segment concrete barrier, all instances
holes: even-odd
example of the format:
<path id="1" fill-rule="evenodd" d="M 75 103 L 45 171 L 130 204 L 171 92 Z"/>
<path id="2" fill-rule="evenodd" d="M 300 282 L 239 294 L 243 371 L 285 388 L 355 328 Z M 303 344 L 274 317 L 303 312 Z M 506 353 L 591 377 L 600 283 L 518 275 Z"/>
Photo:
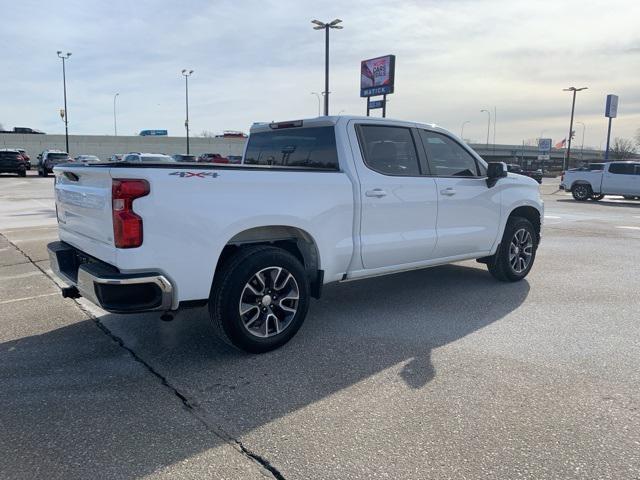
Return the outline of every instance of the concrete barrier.
<path id="1" fill-rule="evenodd" d="M 73 156 L 81 154 L 89 154 L 98 156 L 101 160 L 107 160 L 111 155 L 132 152 L 143 152 L 164 153 L 170 155 L 178 153 L 186 153 L 186 137 L 138 136 L 69 135 L 69 153 Z M 0 134 L 0 148 L 20 148 L 25 149 L 34 165 L 38 154 L 47 149 L 65 150 L 65 135 L 11 134 Z M 190 139 L 190 153 L 196 155 L 204 153 L 218 153 L 224 156 L 231 155 L 242 155 L 246 139 L 238 138 L 195 137 Z"/>

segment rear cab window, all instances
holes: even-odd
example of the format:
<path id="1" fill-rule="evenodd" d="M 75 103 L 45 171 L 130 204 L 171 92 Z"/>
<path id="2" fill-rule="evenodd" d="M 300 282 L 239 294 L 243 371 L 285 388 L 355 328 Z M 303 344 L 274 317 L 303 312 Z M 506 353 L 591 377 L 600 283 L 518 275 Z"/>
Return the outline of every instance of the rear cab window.
<path id="1" fill-rule="evenodd" d="M 257 132 L 250 135 L 243 162 L 247 165 L 294 167 L 336 171 L 339 170 L 339 164 L 336 146 L 335 131 L 333 126 L 320 126 L 316 127 L 288 128 Z"/>
<path id="2" fill-rule="evenodd" d="M 628 175 L 635 175 L 635 165 L 631 163 L 611 163 L 609 167 L 609 173 L 615 174 Z"/>

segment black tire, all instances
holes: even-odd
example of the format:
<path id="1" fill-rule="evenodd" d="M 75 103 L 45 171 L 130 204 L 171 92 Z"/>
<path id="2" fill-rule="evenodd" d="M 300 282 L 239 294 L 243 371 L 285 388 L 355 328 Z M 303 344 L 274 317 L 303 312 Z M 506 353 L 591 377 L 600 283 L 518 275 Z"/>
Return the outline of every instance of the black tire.
<path id="1" fill-rule="evenodd" d="M 580 201 L 585 201 L 592 197 L 592 191 L 590 186 L 585 184 L 579 184 L 572 187 L 572 194 L 575 200 Z"/>
<path id="2" fill-rule="evenodd" d="M 38 176 L 42 177 L 43 175 L 42 171 L 39 169 L 38 170 Z"/>
<path id="3" fill-rule="evenodd" d="M 508 282 L 513 282 L 521 280 L 527 276 L 534 263 L 537 249 L 538 241 L 537 235 L 533 226 L 528 219 L 521 217 L 511 217 L 508 221 L 500 244 L 497 251 L 493 256 L 488 258 L 487 266 L 489 271 L 493 277 L 501 281 Z M 511 245 L 515 235 L 523 229 L 529 234 L 532 243 L 531 246 L 530 257 L 526 266 L 522 271 L 518 271 L 512 266 L 510 257 Z"/>
<path id="4" fill-rule="evenodd" d="M 18 174 L 19 177 L 26 177 L 27 173 L 26 175 L 26 170 L 22 170 L 24 171 L 20 171 Z"/>
<path id="5" fill-rule="evenodd" d="M 591 197 L 591 200 L 596 201 L 602 200 L 604 198 L 604 194 L 597 194 L 593 193 Z"/>
<path id="6" fill-rule="evenodd" d="M 263 353 L 277 348 L 288 342 L 298 331 L 305 319 L 309 305 L 309 284 L 303 265 L 295 256 L 283 249 L 269 246 L 248 246 L 240 249 L 237 253 L 227 260 L 216 274 L 209 299 L 209 313 L 218 336 L 227 343 L 241 350 L 251 353 Z M 258 319 L 254 324 L 265 326 L 265 332 L 271 336 L 259 337 L 246 326 L 240 313 L 240 301 L 247 290 L 247 286 L 258 273 L 271 267 L 282 268 L 293 276 L 299 299 L 295 303 L 295 312 L 288 322 L 279 333 L 269 332 L 269 325 L 278 327 L 279 323 L 269 319 L 269 314 L 259 312 L 267 306 L 261 303 L 258 294 Z M 278 309 L 277 302 L 273 302 L 274 309 L 268 306 L 268 311 L 278 313 Z M 276 294 L 278 276 L 272 281 L 273 293 Z M 279 313 L 287 315 L 283 310 Z"/>
<path id="7" fill-rule="evenodd" d="M 42 176 L 44 177 L 48 177 L 49 172 L 48 171 L 47 169 L 43 169 L 43 171 L 41 172 L 43 172 Z"/>

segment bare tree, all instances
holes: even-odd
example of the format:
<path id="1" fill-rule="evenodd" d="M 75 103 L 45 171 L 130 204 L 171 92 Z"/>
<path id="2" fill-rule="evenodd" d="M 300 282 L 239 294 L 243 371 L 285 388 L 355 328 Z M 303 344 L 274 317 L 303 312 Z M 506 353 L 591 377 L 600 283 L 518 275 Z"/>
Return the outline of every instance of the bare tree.
<path id="1" fill-rule="evenodd" d="M 215 136 L 215 135 L 213 132 L 204 130 L 200 133 L 200 137 L 211 138 Z"/>
<path id="2" fill-rule="evenodd" d="M 633 141 L 625 138 L 616 137 L 611 148 L 612 157 L 617 160 L 626 160 L 632 157 L 636 151 L 636 147 Z"/>
<path id="3" fill-rule="evenodd" d="M 636 143 L 640 148 L 640 128 L 636 131 L 635 138 Z"/>

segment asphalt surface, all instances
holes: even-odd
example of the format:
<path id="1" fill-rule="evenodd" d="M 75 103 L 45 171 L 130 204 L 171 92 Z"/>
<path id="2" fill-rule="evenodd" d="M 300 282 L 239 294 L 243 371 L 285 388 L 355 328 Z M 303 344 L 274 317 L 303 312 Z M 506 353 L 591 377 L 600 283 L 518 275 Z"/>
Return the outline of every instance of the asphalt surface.
<path id="1" fill-rule="evenodd" d="M 186 311 L 167 324 L 154 315 L 119 316 L 105 313 L 83 301 L 63 300 L 49 274 L 45 245 L 56 237 L 51 179 L 0 177 L 0 448 L 0 478 L 374 478 L 640 479 L 640 300 L 638 278 L 640 259 L 640 203 L 609 197 L 600 202 L 577 203 L 557 188 L 557 181 L 546 179 L 542 188 L 546 208 L 544 236 L 533 271 L 526 280 L 512 285 L 495 282 L 480 263 L 471 262 L 327 287 L 321 300 L 312 303 L 306 323 L 289 345 L 265 355 L 245 355 L 214 339 L 205 310 Z"/>

